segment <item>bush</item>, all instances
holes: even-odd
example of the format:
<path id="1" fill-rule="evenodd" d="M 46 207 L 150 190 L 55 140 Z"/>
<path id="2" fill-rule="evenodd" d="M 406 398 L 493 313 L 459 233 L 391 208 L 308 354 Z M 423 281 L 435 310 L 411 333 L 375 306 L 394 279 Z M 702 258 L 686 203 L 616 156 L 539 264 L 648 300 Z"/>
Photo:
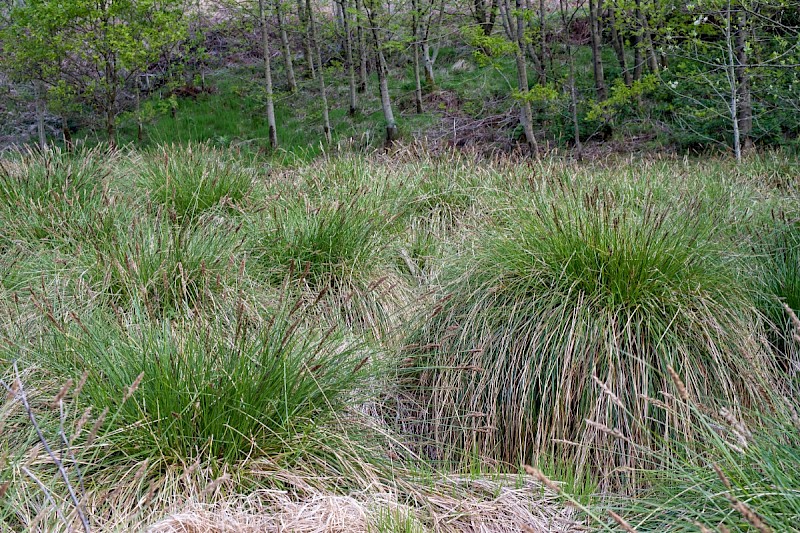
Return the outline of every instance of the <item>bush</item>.
<path id="1" fill-rule="evenodd" d="M 534 460 L 549 451 L 580 469 L 586 467 L 625 478 L 619 467 L 636 465 L 636 445 L 650 442 L 655 433 L 692 431 L 678 422 L 661 417 L 648 398 L 664 388 L 668 363 L 685 374 L 691 392 L 749 405 L 760 402 L 759 365 L 769 365 L 753 335 L 759 319 L 751 310 L 751 297 L 732 264 L 715 242 L 716 224 L 699 209 L 676 204 L 662 208 L 649 199 L 627 198 L 600 191 L 569 190 L 576 184 L 557 183 L 535 192 L 530 204 L 517 209 L 474 245 L 474 255 L 456 259 L 445 277 L 444 297 L 430 319 L 419 325 L 408 347 L 414 361 L 409 385 L 418 391 L 429 411 L 430 433 L 443 445 L 455 445 L 453 454 L 480 453 L 511 463 Z M 614 426 L 626 436 L 612 451 L 603 446 L 609 437 L 586 420 Z M 646 420 L 644 431 L 635 421 Z M 597 394 L 604 387 L 612 394 Z"/>
<path id="2" fill-rule="evenodd" d="M 249 195 L 253 187 L 253 174 L 240 160 L 225 152 L 217 150 L 206 144 L 162 147 L 154 153 L 146 155 L 141 163 L 139 181 L 140 186 L 147 191 L 152 200 L 164 206 L 180 220 L 190 219 L 209 209 L 216 207 L 232 207 L 241 204 Z"/>

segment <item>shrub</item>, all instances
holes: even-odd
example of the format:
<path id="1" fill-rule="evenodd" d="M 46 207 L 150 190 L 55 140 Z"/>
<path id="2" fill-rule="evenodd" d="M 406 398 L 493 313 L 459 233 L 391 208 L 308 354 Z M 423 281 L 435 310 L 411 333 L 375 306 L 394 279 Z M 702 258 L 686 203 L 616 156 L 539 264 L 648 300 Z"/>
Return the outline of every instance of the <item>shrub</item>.
<path id="1" fill-rule="evenodd" d="M 410 386 L 419 391 L 429 411 L 429 433 L 443 445 L 455 445 L 454 453 L 476 452 L 516 464 L 555 450 L 566 462 L 625 477 L 619 467 L 636 465 L 636 443 L 648 443 L 654 433 L 692 431 L 678 422 L 660 417 L 648 398 L 664 388 L 667 363 L 687 375 L 687 385 L 693 393 L 753 405 L 760 396 L 759 365 L 768 365 L 753 335 L 759 318 L 751 311 L 751 296 L 737 276 L 737 271 L 715 242 L 715 222 L 681 203 L 662 208 L 647 199 L 640 202 L 595 190 L 585 193 L 557 183 L 535 192 L 530 203 L 510 212 L 502 222 L 474 245 L 474 253 L 458 259 L 445 275 L 444 297 L 430 318 L 422 323 L 411 338 L 409 350 L 413 357 Z M 626 436 L 612 451 L 602 446 L 609 436 L 584 420 L 588 419 L 615 427 Z M 646 431 L 635 420 L 647 420 Z M 611 394 L 597 394 L 604 386 Z"/>
<path id="2" fill-rule="evenodd" d="M 240 205 L 249 195 L 253 187 L 253 173 L 238 159 L 225 152 L 217 150 L 206 144 L 183 146 L 174 145 L 162 147 L 155 152 L 145 156 L 140 166 L 139 184 L 150 196 L 152 200 L 164 206 L 173 213 L 179 220 L 190 219 L 209 209 L 219 206 L 228 207 Z"/>

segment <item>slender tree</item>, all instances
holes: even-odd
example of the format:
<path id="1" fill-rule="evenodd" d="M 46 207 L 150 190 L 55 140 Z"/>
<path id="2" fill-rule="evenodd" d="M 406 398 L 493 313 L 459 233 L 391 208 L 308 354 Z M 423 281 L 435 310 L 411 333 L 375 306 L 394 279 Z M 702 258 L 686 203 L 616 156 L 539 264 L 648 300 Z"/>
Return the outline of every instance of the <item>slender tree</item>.
<path id="1" fill-rule="evenodd" d="M 322 107 L 323 121 L 323 131 L 326 142 L 331 144 L 332 138 L 332 133 L 326 87 L 324 76 L 321 50 L 317 28 L 312 7 L 311 0 L 306 0 L 306 9 L 309 26 L 311 43 L 314 53 L 314 57 L 318 71 L 317 76 Z"/>
<path id="2" fill-rule="evenodd" d="M 366 40 L 364 35 L 363 12 L 363 0 L 355 0 L 355 10 L 357 30 L 357 40 L 359 55 L 359 81 L 357 89 L 359 93 L 365 93 L 368 81 L 368 48 L 366 44 Z"/>
<path id="3" fill-rule="evenodd" d="M 596 94 L 598 100 L 602 101 L 607 98 L 607 92 L 605 82 L 602 58 L 602 36 L 601 17 L 603 0 L 589 0 L 590 35 L 591 41 L 592 60 Z"/>
<path id="4" fill-rule="evenodd" d="M 352 116 L 356 114 L 358 109 L 356 79 L 353 51 L 353 38 L 350 20 L 351 15 L 347 4 L 347 0 L 337 0 L 341 8 L 346 57 L 346 66 L 348 78 L 349 98 L 349 114 Z"/>
<path id="5" fill-rule="evenodd" d="M 273 87 L 271 69 L 271 56 L 266 16 L 264 5 L 264 0 L 259 0 L 258 4 L 263 57 L 263 63 L 265 78 L 266 102 L 266 109 L 269 134 L 269 144 L 272 149 L 277 148 L 278 144 L 276 122 L 274 108 L 274 104 Z"/>
<path id="6" fill-rule="evenodd" d="M 287 78 L 287 84 L 290 93 L 296 93 L 298 89 L 293 64 L 292 55 L 284 18 L 284 7 L 281 0 L 274 0 L 274 8 L 276 15 L 277 27 L 280 37 L 282 50 Z"/>
<path id="7" fill-rule="evenodd" d="M 386 143 L 391 144 L 399 138 L 399 130 L 394 117 L 388 85 L 388 69 L 379 32 L 379 25 L 377 19 L 377 11 L 379 7 L 377 0 L 367 0 L 364 5 L 366 12 L 373 39 L 374 50 L 377 58 L 377 70 L 379 81 L 379 89 L 382 108 L 386 125 Z"/>

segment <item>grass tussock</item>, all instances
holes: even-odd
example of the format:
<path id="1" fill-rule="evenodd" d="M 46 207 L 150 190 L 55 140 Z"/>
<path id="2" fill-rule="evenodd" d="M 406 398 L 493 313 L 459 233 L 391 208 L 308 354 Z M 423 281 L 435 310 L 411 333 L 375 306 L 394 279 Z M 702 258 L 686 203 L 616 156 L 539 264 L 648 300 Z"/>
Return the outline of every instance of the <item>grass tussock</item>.
<path id="1" fill-rule="evenodd" d="M 216 301 L 234 286 L 241 275 L 241 260 L 237 259 L 237 250 L 242 238 L 237 238 L 238 228 L 229 224 L 206 220 L 187 225 L 179 225 L 156 218 L 136 219 L 130 226 L 113 228 L 108 238 L 94 243 L 94 248 L 86 253 L 88 277 L 95 291 L 104 297 L 112 306 L 126 308 L 136 305 L 141 306 L 155 316 L 179 312 L 186 308 L 214 307 Z"/>
<path id="2" fill-rule="evenodd" d="M 674 532 L 718 531 L 763 533 L 795 530 L 800 514 L 800 422 L 796 398 L 785 399 L 774 410 L 744 413 L 747 418 L 734 414 L 729 408 L 713 409 L 692 396 L 684 395 L 685 400 L 678 405 L 674 414 L 686 420 L 693 429 L 693 438 L 689 440 L 668 440 L 640 451 L 649 464 L 658 466 L 643 469 L 644 488 L 633 498 L 610 497 L 596 508 L 597 528 L 617 526 L 624 521 L 631 529 L 640 533 L 669 531 Z M 679 391 L 684 387 L 675 373 Z"/>
<path id="3" fill-rule="evenodd" d="M 159 147 L 152 152 L 144 155 L 138 167 L 139 176 L 138 181 L 140 187 L 149 194 L 151 200 L 167 209 L 170 214 L 179 220 L 191 219 L 212 208 L 229 209 L 241 208 L 242 204 L 249 198 L 254 188 L 254 172 L 240 159 L 227 152 L 216 149 L 207 144 L 190 144 L 185 146 L 177 145 Z"/>
<path id="4" fill-rule="evenodd" d="M 356 345 L 347 345 L 335 331 L 323 336 L 298 328 L 299 318 L 292 316 L 289 308 L 276 310 L 266 323 L 248 324 L 242 319 L 232 330 L 215 322 L 177 320 L 121 324 L 101 318 L 56 334 L 39 350 L 45 361 L 77 380 L 84 371 L 88 373 L 82 396 L 95 412 L 107 411 L 109 428 L 116 428 L 106 436 L 110 443 L 128 457 L 163 461 L 168 464 L 190 464 L 196 459 L 210 458 L 230 467 L 250 459 L 291 455 L 300 435 L 311 434 L 316 426 L 323 425 L 339 412 L 364 375 L 370 356 Z"/>
<path id="5" fill-rule="evenodd" d="M 14 158 L 0 161 L 0 251 L 12 248 L 18 243 L 28 243 L 55 248 L 74 249 L 85 234 L 89 232 L 113 210 L 113 197 L 108 194 L 109 178 L 115 165 L 120 161 L 119 154 L 101 147 L 70 155 L 57 149 L 41 152 L 30 150 L 17 153 Z"/>
<path id="6" fill-rule="evenodd" d="M 430 432 L 444 448 L 478 453 L 514 464 L 533 461 L 548 453 L 608 475 L 620 467 L 636 465 L 636 446 L 652 442 L 653 434 L 690 434 L 692 428 L 659 415 L 648 399 L 668 383 L 667 364 L 679 369 L 692 393 L 757 406 L 761 401 L 761 371 L 771 365 L 754 339 L 760 318 L 751 310 L 750 294 L 715 238 L 715 222 L 699 216 L 690 204 L 664 207 L 645 199 L 640 208 L 629 208 L 628 199 L 601 190 L 575 191 L 558 182 L 534 192 L 530 203 L 513 211 L 475 247 L 474 254 L 458 259 L 448 275 L 441 303 L 412 336 L 413 381 L 427 406 L 431 423 Z M 610 437 L 585 420 L 608 424 L 626 436 L 611 453 L 605 445 Z"/>
<path id="7" fill-rule="evenodd" d="M 301 201 L 289 201 L 275 206 L 267 218 L 250 229 L 253 258 L 259 276 L 275 287 L 288 282 L 289 286 L 308 298 L 321 300 L 329 314 L 356 330 L 380 333 L 389 329 L 398 309 L 403 306 L 408 295 L 390 260 L 391 244 L 397 232 L 396 215 L 383 209 L 362 193 L 346 203 L 334 201 L 317 205 Z"/>

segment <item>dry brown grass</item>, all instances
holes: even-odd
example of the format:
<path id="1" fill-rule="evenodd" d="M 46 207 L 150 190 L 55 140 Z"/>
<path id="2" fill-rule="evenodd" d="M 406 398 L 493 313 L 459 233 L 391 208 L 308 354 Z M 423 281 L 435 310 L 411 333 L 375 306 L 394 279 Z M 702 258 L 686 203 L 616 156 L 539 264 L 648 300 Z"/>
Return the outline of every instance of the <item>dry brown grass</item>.
<path id="1" fill-rule="evenodd" d="M 385 514 L 408 518 L 409 523 L 417 524 L 423 531 L 450 532 L 487 532 L 522 531 L 539 533 L 585 531 L 575 520 L 575 510 L 564 506 L 553 491 L 543 489 L 539 483 L 531 479 L 521 482 L 517 477 L 499 478 L 495 480 L 446 477 L 411 497 L 417 502 L 414 506 L 400 502 L 396 493 L 377 490 L 368 493 L 345 496 L 316 492 L 297 499 L 282 491 L 260 491 L 245 497 L 228 499 L 212 505 L 188 501 L 173 513 L 148 528 L 148 533 L 216 533 L 270 531 L 290 531 L 298 533 L 322 533 L 383 531 L 377 525 Z"/>

